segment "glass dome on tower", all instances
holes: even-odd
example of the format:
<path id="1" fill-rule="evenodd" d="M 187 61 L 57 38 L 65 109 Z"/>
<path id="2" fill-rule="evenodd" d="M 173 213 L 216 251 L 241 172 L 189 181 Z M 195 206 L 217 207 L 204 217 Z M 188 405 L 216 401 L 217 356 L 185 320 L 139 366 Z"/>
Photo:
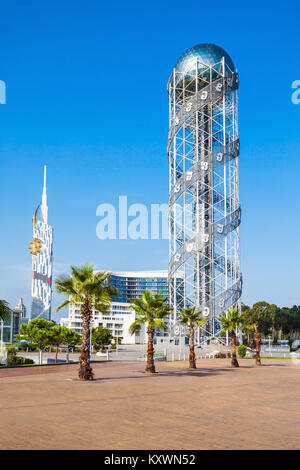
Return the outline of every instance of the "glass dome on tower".
<path id="1" fill-rule="evenodd" d="M 185 76 L 191 76 L 195 75 L 196 65 L 196 58 L 198 63 L 198 72 L 206 75 L 205 71 L 208 66 L 214 66 L 215 72 L 213 78 L 217 78 L 218 71 L 222 72 L 222 59 L 225 58 L 225 74 L 229 74 L 230 72 L 234 72 L 234 64 L 228 53 L 221 47 L 217 45 L 208 43 L 202 43 L 188 49 L 180 56 L 175 65 L 175 72 L 181 73 Z"/>

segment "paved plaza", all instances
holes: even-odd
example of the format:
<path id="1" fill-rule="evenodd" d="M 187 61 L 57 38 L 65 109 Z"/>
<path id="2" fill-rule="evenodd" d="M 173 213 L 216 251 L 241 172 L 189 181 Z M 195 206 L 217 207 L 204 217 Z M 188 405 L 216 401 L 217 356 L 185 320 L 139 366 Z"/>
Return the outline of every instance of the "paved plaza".
<path id="1" fill-rule="evenodd" d="M 240 369 L 230 369 L 228 359 L 198 361 L 198 370 L 192 371 L 187 370 L 187 362 L 157 363 L 158 373 L 153 376 L 144 375 L 142 363 L 107 363 L 94 365 L 96 381 L 85 383 L 75 380 L 77 365 L 67 365 L 24 369 L 24 375 L 17 375 L 21 369 L 0 370 L 0 449 L 7 449 L 210 449 L 300 449 L 300 412 L 299 408 L 300 366 L 295 365 L 289 360 L 266 360 L 262 367 L 255 367 L 252 360 L 240 360 Z M 38 373 L 43 368 L 43 374 Z"/>

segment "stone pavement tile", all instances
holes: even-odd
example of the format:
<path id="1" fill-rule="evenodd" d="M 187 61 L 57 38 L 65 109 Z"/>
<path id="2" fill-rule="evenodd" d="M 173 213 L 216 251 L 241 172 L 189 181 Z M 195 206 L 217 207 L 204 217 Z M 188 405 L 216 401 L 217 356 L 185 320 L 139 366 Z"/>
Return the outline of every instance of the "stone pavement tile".
<path id="1" fill-rule="evenodd" d="M 230 369 L 228 360 L 200 360 L 197 371 L 188 371 L 186 362 L 162 363 L 157 365 L 158 374 L 150 376 L 143 373 L 143 364 L 135 363 L 95 369 L 96 381 L 85 383 L 74 380 L 77 372 L 72 370 L 44 375 L 0 378 L 0 413 L 1 417 L 0 448 L 7 449 L 204 449 L 295 449 L 300 448 L 300 416 L 298 402 L 298 393 L 300 381 L 300 368 L 292 365 L 290 361 L 265 361 L 266 365 L 260 368 L 253 366 L 253 361 L 243 360 L 239 369 Z"/>

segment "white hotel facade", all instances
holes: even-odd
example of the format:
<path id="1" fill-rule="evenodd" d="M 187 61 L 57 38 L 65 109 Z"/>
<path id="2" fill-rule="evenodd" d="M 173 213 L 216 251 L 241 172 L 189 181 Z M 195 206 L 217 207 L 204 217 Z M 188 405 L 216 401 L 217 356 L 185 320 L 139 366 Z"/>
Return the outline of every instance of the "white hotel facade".
<path id="1" fill-rule="evenodd" d="M 112 299 L 111 309 L 103 313 L 93 310 L 91 326 L 94 327 L 102 326 L 109 329 L 114 337 L 122 338 L 122 344 L 140 344 L 145 342 L 145 328 L 142 328 L 140 334 L 131 335 L 129 332 L 129 327 L 137 318 L 130 302 L 132 299 L 140 297 L 145 290 L 149 290 L 154 294 L 159 292 L 168 297 L 168 271 L 127 271 L 125 272 L 112 272 L 108 282 L 118 289 L 119 294 Z M 81 334 L 82 330 L 82 321 L 80 313 L 80 303 L 69 304 L 68 317 L 60 319 L 60 324 L 69 328 Z M 156 342 L 164 343 L 169 341 L 169 318 L 165 318 L 166 329 L 158 331 L 155 338 Z"/>

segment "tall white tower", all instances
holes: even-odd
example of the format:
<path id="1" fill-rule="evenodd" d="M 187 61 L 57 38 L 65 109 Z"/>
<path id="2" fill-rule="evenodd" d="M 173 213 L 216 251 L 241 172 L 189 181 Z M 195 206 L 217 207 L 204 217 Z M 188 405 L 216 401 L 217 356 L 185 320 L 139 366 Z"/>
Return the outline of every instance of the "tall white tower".
<path id="1" fill-rule="evenodd" d="M 52 278 L 53 260 L 53 229 L 48 223 L 48 211 L 46 185 L 46 166 L 44 166 L 44 182 L 42 198 L 42 203 L 36 210 L 33 217 L 33 234 L 32 265 L 33 274 L 32 283 L 32 298 L 31 319 L 40 318 L 51 319 Z M 39 207 L 40 209 L 40 220 L 37 220 L 37 216 Z"/>
<path id="2" fill-rule="evenodd" d="M 23 298 L 21 297 L 20 296 L 19 302 L 16 306 L 14 310 L 14 311 L 19 312 L 20 312 L 20 317 L 22 318 L 26 318 L 26 308 L 23 302 Z"/>
<path id="3" fill-rule="evenodd" d="M 201 334 L 205 337 L 217 335 L 219 328 L 219 315 L 239 303 L 242 287 L 242 279 L 240 270 L 239 231 L 241 212 L 239 197 L 239 147 L 237 102 L 238 76 L 231 58 L 223 48 L 213 44 L 200 44 L 185 51 L 178 60 L 169 79 L 168 87 L 170 118 L 168 148 L 170 175 L 169 213 L 170 241 L 169 283 L 170 291 L 170 301 L 174 314 L 174 324 L 182 308 L 194 306 L 203 312 L 207 322 Z"/>

